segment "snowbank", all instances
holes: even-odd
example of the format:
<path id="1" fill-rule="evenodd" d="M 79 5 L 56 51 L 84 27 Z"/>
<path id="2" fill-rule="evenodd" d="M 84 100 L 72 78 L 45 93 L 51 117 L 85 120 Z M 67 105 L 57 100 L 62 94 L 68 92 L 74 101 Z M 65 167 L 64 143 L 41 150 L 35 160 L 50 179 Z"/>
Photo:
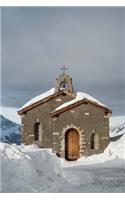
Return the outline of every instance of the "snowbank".
<path id="1" fill-rule="evenodd" d="M 2 192 L 38 192 L 38 190 L 42 191 L 46 191 L 57 178 L 58 180 L 58 175 L 59 171 L 61 168 L 60 159 L 59 159 L 52 153 L 51 149 L 40 149 L 36 147 L 38 146 L 33 145 L 27 146 L 23 145 L 19 145 L 13 144 L 11 145 L 3 143 L 0 143 L 1 159 L 2 179 L 1 188 Z"/>
<path id="2" fill-rule="evenodd" d="M 86 158 L 84 157 L 79 159 L 78 162 L 82 163 L 84 166 L 84 164 L 87 165 L 94 164 L 98 164 L 103 163 L 108 161 L 108 163 L 106 163 L 107 167 L 111 167 L 112 164 L 112 167 L 116 167 L 125 168 L 125 133 L 120 139 L 114 142 L 110 142 L 110 143 L 106 149 L 105 149 L 104 153 L 100 154 L 96 154 L 92 156 L 90 156 Z M 114 162 L 109 162 L 109 161 L 113 161 Z M 102 166 L 105 167 L 105 165 Z"/>
<path id="3" fill-rule="evenodd" d="M 121 179 L 124 179 L 125 159 L 124 149 L 125 141 L 125 134 L 117 141 L 111 142 L 103 154 L 94 155 L 86 158 L 81 158 L 77 161 L 73 162 L 69 162 L 59 158 L 53 153 L 51 149 L 41 149 L 34 145 L 29 146 L 12 144 L 12 145 L 5 143 L 0 143 L 1 159 L 2 178 L 1 187 L 1 192 L 76 192 L 91 192 L 95 191 L 98 192 L 98 187 L 101 192 L 109 190 L 111 192 L 107 184 L 116 184 L 116 189 L 112 190 L 118 191 L 122 191 L 124 187 L 124 181 Z M 116 176 L 116 180 L 111 181 L 113 176 Z M 118 187 L 119 183 L 123 185 Z M 101 181 L 101 186 L 100 184 L 98 181 Z M 102 184 L 104 180 L 104 185 Z"/>
<path id="4" fill-rule="evenodd" d="M 110 133 L 110 137 L 114 137 L 121 136 L 120 138 L 115 141 L 111 141 L 110 143 L 105 150 L 104 153 L 100 154 L 96 154 L 92 156 L 87 157 L 83 157 L 79 159 L 75 162 L 69 162 L 63 161 L 63 167 L 69 167 L 77 165 L 90 165 L 103 164 L 102 167 L 118 167 L 124 169 L 125 169 L 125 118 L 123 117 L 112 117 L 112 118 L 110 121 L 110 126 L 112 127 L 112 131 Z M 122 122 L 124 123 L 121 123 Z"/>
<path id="5" fill-rule="evenodd" d="M 39 149 L 36 145 L 32 145 L 26 146 L 22 144 L 20 145 L 12 144 L 12 145 L 5 143 L 0 143 L 1 161 L 1 192 L 108 192 L 124 192 L 125 184 L 124 185 L 125 175 L 124 171 L 125 169 L 125 133 L 119 139 L 115 141 L 110 143 L 103 153 L 87 157 L 80 158 L 79 161 L 69 162 L 57 157 L 52 151 L 51 149 Z"/>
<path id="6" fill-rule="evenodd" d="M 123 159 L 125 160 L 125 134 L 123 134 L 120 139 L 114 142 L 110 142 L 110 143 L 106 149 L 105 148 L 104 155 L 108 157 L 108 155 L 110 159 L 118 158 Z"/>
<path id="7" fill-rule="evenodd" d="M 53 112 L 60 110 L 63 108 L 64 108 L 77 102 L 84 99 L 88 99 L 88 100 L 92 101 L 98 105 L 102 106 L 107 108 L 107 106 L 106 106 L 96 99 L 89 95 L 85 93 L 79 92 L 77 92 L 76 97 L 76 98 L 63 104 L 55 109 Z"/>
<path id="8" fill-rule="evenodd" d="M 33 104 L 39 101 L 44 99 L 45 98 L 54 94 L 55 90 L 55 88 L 51 88 L 50 90 L 42 94 L 35 97 L 22 106 L 20 109 L 21 110 L 27 107 L 28 106 Z"/>

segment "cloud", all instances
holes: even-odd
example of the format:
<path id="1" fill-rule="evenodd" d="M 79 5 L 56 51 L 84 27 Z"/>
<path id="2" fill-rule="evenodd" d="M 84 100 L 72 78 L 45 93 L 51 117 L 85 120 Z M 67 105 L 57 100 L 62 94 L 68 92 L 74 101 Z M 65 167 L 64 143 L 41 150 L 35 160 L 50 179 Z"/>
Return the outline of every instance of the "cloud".
<path id="1" fill-rule="evenodd" d="M 21 123 L 21 119 L 19 115 L 17 113 L 18 108 L 17 110 L 17 108 L 9 107 L 1 107 L 0 105 L 0 114 L 12 121 L 17 123 L 20 124 Z"/>
<path id="2" fill-rule="evenodd" d="M 28 100 L 36 95 L 45 91 L 54 86 L 55 82 L 55 78 L 60 74 L 59 65 L 65 63 L 69 65 L 69 74 L 73 79 L 75 90 L 80 90 L 91 94 L 98 98 L 108 105 L 117 113 L 122 114 L 124 105 L 124 86 L 125 79 L 124 74 L 125 70 L 124 61 L 125 40 L 124 35 L 125 26 L 124 22 L 125 10 L 123 7 L 97 7 L 73 7 L 55 7 L 23 8 L 2 8 L 2 101 L 4 106 L 16 107 L 20 107 Z"/>

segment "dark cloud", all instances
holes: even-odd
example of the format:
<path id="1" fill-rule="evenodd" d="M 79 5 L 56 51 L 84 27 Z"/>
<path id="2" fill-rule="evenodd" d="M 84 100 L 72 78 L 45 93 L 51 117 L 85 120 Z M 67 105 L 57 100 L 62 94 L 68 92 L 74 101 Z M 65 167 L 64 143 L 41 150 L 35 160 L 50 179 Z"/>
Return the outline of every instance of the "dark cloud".
<path id="1" fill-rule="evenodd" d="M 65 63 L 69 65 L 69 75 L 73 78 L 75 90 L 78 90 L 89 93 L 111 107 L 114 111 L 114 114 L 124 114 L 124 106 L 125 98 L 124 94 L 125 88 L 125 62 L 124 58 L 125 48 L 125 8 L 121 7 L 72 7 L 41 7 L 37 8 L 33 7 L 26 8 L 16 7 L 14 8 L 2 8 L 2 101 L 4 106 L 20 107 L 22 105 L 28 100 L 36 95 L 45 91 L 54 86 L 55 82 L 55 78 L 59 75 L 59 65 Z"/>

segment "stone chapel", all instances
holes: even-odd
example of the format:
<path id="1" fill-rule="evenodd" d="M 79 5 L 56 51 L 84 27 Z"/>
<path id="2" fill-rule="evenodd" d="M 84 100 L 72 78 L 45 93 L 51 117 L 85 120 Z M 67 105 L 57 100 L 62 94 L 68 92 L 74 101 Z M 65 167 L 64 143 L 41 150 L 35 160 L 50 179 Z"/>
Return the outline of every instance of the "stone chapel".
<path id="1" fill-rule="evenodd" d="M 91 96 L 85 93 L 79 92 L 75 92 L 73 86 L 72 79 L 64 71 L 56 80 L 55 87 L 44 93 L 32 99 L 23 106 L 18 112 L 21 117 L 22 143 L 23 142 L 26 144 L 37 144 L 41 148 L 50 148 L 59 156 L 68 160 L 76 160 L 83 156 L 87 156 L 95 154 L 102 153 L 106 147 L 109 143 L 109 117 L 112 112 L 109 108 Z"/>

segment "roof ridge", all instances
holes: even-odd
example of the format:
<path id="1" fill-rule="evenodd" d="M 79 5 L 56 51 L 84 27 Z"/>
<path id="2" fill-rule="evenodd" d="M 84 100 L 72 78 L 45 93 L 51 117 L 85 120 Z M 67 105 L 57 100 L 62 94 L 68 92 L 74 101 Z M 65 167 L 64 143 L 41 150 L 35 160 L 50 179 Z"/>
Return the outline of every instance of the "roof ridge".
<path id="1" fill-rule="evenodd" d="M 79 103 L 87 101 L 91 103 L 100 107 L 102 107 L 110 111 L 111 112 L 112 112 L 106 105 L 102 104 L 102 103 L 91 96 L 89 94 L 81 92 L 77 92 L 76 98 L 67 102 L 66 102 L 63 104 L 59 106 L 54 110 L 51 112 L 51 116 L 52 115 L 55 113 L 59 113 L 63 111 L 61 110 L 68 110 L 69 107 L 69 110 L 71 106 L 71 108 L 74 107 L 76 106 L 74 105 L 79 105 Z M 80 94 L 84 96 L 79 96 Z"/>

